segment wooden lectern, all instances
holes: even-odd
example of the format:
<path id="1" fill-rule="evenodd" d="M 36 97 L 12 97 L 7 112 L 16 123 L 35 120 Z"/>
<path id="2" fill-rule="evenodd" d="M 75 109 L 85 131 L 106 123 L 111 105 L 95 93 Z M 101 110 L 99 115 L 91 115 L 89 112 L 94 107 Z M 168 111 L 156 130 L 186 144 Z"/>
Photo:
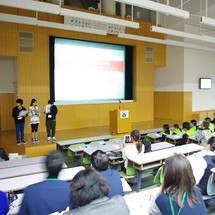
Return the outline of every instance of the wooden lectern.
<path id="1" fill-rule="evenodd" d="M 109 119 L 110 131 L 113 133 L 119 134 L 122 133 L 131 132 L 131 126 L 130 115 L 130 111 L 128 110 L 124 110 L 118 109 L 109 112 Z"/>

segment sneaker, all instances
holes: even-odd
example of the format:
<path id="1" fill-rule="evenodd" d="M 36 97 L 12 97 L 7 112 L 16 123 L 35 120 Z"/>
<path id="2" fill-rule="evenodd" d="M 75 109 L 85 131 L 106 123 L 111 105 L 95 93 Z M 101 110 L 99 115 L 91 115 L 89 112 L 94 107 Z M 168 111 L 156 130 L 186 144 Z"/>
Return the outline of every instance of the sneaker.
<path id="1" fill-rule="evenodd" d="M 50 141 L 51 139 L 51 137 L 48 137 L 47 140 Z"/>
<path id="2" fill-rule="evenodd" d="M 23 141 L 22 139 L 21 144 L 25 145 L 27 143 L 24 139 Z"/>
<path id="3" fill-rule="evenodd" d="M 35 138 L 35 142 L 38 143 L 39 142 L 37 138 Z"/>
<path id="4" fill-rule="evenodd" d="M 21 142 L 19 141 L 17 141 L 17 146 L 20 146 L 21 144 Z"/>
<path id="5" fill-rule="evenodd" d="M 35 139 L 33 138 L 32 137 L 32 142 L 35 143 Z"/>
<path id="6" fill-rule="evenodd" d="M 52 140 L 56 140 L 56 137 L 52 137 Z"/>

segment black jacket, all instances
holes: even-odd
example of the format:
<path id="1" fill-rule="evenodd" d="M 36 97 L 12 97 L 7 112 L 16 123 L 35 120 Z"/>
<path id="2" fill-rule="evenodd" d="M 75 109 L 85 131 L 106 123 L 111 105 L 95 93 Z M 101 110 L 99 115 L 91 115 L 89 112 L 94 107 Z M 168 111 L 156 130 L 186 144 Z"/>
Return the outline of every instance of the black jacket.
<path id="1" fill-rule="evenodd" d="M 26 111 L 26 108 L 24 107 L 23 106 L 21 110 L 19 109 L 18 108 L 16 105 L 13 109 L 12 113 L 12 117 L 14 118 L 15 123 L 24 123 L 25 121 L 25 117 L 22 117 L 18 118 L 18 116 L 20 112 L 20 111 L 24 111 L 22 110 Z"/>
<path id="2" fill-rule="evenodd" d="M 52 105 L 50 109 L 50 113 L 47 113 L 46 116 L 46 120 L 55 120 L 56 118 L 56 116 L 58 112 L 57 106 L 56 105 Z"/>

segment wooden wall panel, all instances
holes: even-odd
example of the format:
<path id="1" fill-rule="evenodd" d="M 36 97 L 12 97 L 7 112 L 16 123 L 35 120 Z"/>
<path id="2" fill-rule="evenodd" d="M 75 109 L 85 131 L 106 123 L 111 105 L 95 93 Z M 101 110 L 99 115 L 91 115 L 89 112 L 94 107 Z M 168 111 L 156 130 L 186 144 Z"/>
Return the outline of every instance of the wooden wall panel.
<path id="1" fill-rule="evenodd" d="M 190 92 L 155 92 L 154 95 L 154 109 L 155 119 L 162 119 L 171 120 L 176 122 L 180 122 L 187 121 L 191 120 L 192 110 L 192 93 Z"/>
<path id="2" fill-rule="evenodd" d="M 9 54 L 12 55 L 17 56 L 18 74 L 18 96 L 24 99 L 24 107 L 28 108 L 31 98 L 36 98 L 38 101 L 38 105 L 42 111 L 49 98 L 49 36 L 55 36 L 80 39 L 119 44 L 129 45 L 134 46 L 134 90 L 135 102 L 131 103 L 125 103 L 121 104 L 121 108 L 126 109 L 130 109 L 131 117 L 131 122 L 149 121 L 154 119 L 154 66 L 165 66 L 165 46 L 149 43 L 118 38 L 112 35 L 105 36 L 88 34 L 55 29 L 51 29 L 24 25 L 3 23 L 0 22 L 0 27 L 9 28 L 5 31 L 0 31 L 0 44 L 4 44 L 10 42 L 10 44 L 0 46 L 0 55 L 4 56 Z M 73 105 L 59 106 L 59 113 L 57 119 L 57 129 L 60 130 L 108 125 L 109 121 L 109 111 L 119 107 L 119 104 L 93 104 L 89 105 Z M 33 54 L 19 53 L 17 51 L 17 37 L 18 31 L 29 31 L 34 32 L 35 42 L 35 50 Z M 151 23 L 141 22 L 141 29 L 127 29 L 126 32 L 140 35 L 151 36 L 158 38 L 162 38 L 162 34 L 156 34 L 150 31 Z M 155 58 L 153 64 L 147 64 L 145 61 L 145 46 L 153 46 L 155 51 Z M 53 21 L 62 22 L 62 17 L 54 15 L 49 15 L 40 13 L 39 16 L 43 19 Z M 39 131 L 45 131 L 45 117 L 42 113 Z M 18 14 L 25 14 L 24 10 L 18 10 Z M 29 11 L 27 15 L 32 15 Z M 26 131 L 30 132 L 29 127 Z M 30 121 L 27 118 L 27 123 Z M 13 35 L 7 36 L 13 33 Z"/>
<path id="3" fill-rule="evenodd" d="M 0 121 L 1 125 L 0 126 L 0 130 L 4 131 L 5 130 L 10 130 L 14 129 L 14 121 L 11 115 L 12 111 L 13 106 L 14 108 L 15 103 L 15 99 L 16 99 L 14 94 L 0 94 Z"/>

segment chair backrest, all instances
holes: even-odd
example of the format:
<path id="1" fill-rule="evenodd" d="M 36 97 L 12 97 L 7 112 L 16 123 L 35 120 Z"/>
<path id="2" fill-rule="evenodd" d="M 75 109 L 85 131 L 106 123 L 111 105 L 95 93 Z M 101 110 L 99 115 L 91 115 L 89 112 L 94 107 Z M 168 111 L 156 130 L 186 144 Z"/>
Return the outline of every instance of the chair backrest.
<path id="1" fill-rule="evenodd" d="M 151 148 L 151 142 L 144 140 L 142 142 L 145 147 L 145 153 L 151 152 L 152 151 Z"/>
<path id="2" fill-rule="evenodd" d="M 208 180 L 207 187 L 207 192 L 208 196 L 212 196 L 215 195 L 215 184 L 213 182 L 214 173 L 212 173 L 209 178 Z"/>

